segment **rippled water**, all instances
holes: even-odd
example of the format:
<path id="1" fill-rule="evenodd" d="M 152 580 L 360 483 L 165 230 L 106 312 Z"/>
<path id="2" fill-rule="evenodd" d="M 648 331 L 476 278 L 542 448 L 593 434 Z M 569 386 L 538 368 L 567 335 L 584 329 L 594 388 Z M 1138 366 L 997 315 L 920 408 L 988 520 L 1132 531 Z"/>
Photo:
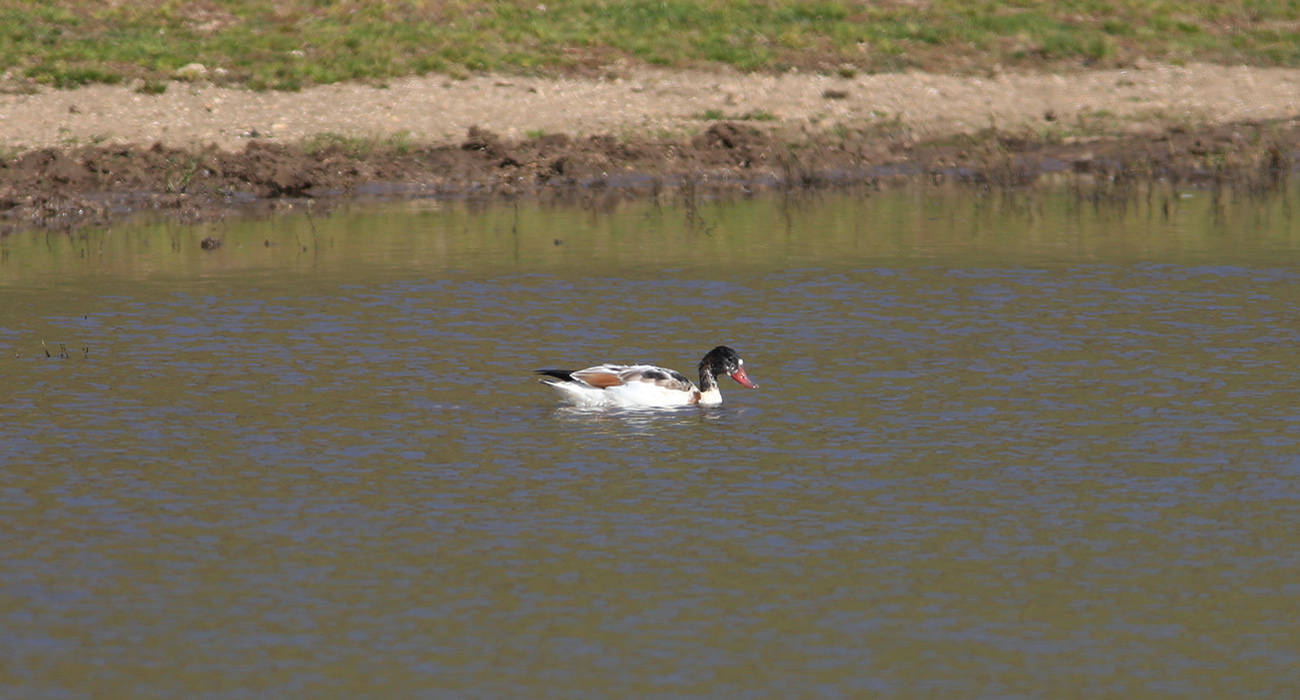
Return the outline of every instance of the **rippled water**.
<path id="1" fill-rule="evenodd" d="M 1300 407 L 1300 236 L 1287 199 L 1223 201 L 1198 192 L 1096 207 L 1064 193 L 1011 198 L 928 190 L 683 205 L 594 201 L 581 208 L 415 202 L 194 229 L 159 223 L 69 236 L 21 233 L 0 243 L 0 697 L 894 698 L 1280 698 L 1300 687 Z M 761 390 L 725 383 L 721 408 L 647 412 L 563 410 L 529 370 L 612 360 L 653 362 L 688 371 L 716 343 L 737 347 Z M 223 238 L 218 251 L 199 250 L 206 235 Z"/>

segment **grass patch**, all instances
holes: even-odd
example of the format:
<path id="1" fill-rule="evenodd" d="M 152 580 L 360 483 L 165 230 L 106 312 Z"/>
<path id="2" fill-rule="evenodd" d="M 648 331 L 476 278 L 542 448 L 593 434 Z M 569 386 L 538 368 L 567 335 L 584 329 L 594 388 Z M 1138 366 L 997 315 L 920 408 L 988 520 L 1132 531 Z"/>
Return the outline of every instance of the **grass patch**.
<path id="1" fill-rule="evenodd" d="M 164 80 L 159 80 L 150 78 L 142 81 L 140 85 L 136 88 L 136 92 L 148 95 L 159 95 L 165 93 L 168 87 L 168 82 Z"/>
<path id="2" fill-rule="evenodd" d="M 727 114 L 721 110 L 715 109 L 709 109 L 699 115 L 699 119 L 706 121 L 776 121 L 776 116 L 765 110 L 753 110 L 739 114 Z"/>
<path id="3" fill-rule="evenodd" d="M 1075 128 L 1076 133 L 1087 136 L 1099 135 L 1112 132 L 1118 127 L 1119 119 L 1114 113 L 1104 110 L 1083 110 L 1078 113 Z"/>
<path id="4" fill-rule="evenodd" d="M 1300 66 L 1300 6 L 1292 0 L 1206 0 L 1178 3 L 1132 0 L 935 0 L 922 4 L 891 0 L 866 4 L 844 0 L 630 0 L 614 3 L 597 0 L 534 0 L 368 3 L 357 0 L 210 0 L 199 4 L 157 0 L 127 3 L 70 0 L 36 3 L 0 0 L 0 72 L 9 71 L 60 88 L 137 79 L 162 80 L 189 63 L 203 63 L 211 79 L 260 89 L 295 90 L 310 85 L 356 80 L 380 83 L 405 75 L 435 72 L 460 75 L 476 72 L 594 71 L 618 59 L 676 67 L 721 63 L 746 71 L 779 71 L 794 67 L 850 78 L 860 72 L 916 67 L 935 70 L 981 71 L 993 66 L 1118 65 L 1136 58 Z"/>
<path id="5" fill-rule="evenodd" d="M 376 144 L 376 139 L 372 138 L 352 136 L 331 132 L 326 132 L 305 137 L 300 145 L 304 152 L 310 155 L 317 155 L 321 153 L 332 151 L 355 157 L 366 156 L 373 152 Z"/>
<path id="6" fill-rule="evenodd" d="M 352 157 L 367 157 L 378 152 L 406 155 L 415 149 L 416 144 L 412 134 L 408 131 L 402 130 L 383 137 L 371 136 L 362 137 L 345 135 L 332 132 L 325 132 L 306 137 L 299 146 L 308 154 L 315 155 L 332 151 Z"/>
<path id="7" fill-rule="evenodd" d="M 386 136 L 383 141 L 384 147 L 389 151 L 398 155 L 406 155 L 413 149 L 414 145 L 412 136 L 410 131 L 402 130 Z"/>

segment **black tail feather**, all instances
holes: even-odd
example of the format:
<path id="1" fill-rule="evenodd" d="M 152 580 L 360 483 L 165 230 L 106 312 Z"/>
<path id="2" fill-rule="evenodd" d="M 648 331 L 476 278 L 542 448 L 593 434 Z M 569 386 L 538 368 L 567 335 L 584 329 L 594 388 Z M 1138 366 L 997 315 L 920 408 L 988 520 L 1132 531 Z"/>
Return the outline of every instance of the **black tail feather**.
<path id="1" fill-rule="evenodd" d="M 565 381 L 574 381 L 572 376 L 573 371 L 569 370 L 555 369 L 538 369 L 533 371 L 537 374 L 556 378 Z"/>

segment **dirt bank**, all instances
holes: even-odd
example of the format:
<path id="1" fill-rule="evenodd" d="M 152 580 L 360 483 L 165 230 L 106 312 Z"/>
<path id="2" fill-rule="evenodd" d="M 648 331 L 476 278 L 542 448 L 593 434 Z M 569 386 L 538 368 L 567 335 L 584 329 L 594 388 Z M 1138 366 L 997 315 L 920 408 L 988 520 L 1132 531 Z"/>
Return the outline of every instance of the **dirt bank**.
<path id="1" fill-rule="evenodd" d="M 604 79 L 476 78 L 411 78 L 384 89 L 354 85 L 320 87 L 298 93 L 259 93 L 178 82 L 156 97 L 118 86 L 0 96 L 0 229 L 81 226 L 139 208 L 162 208 L 189 220 L 211 218 L 247 201 L 374 192 L 506 196 L 613 188 L 639 194 L 684 183 L 714 187 L 827 186 L 897 177 L 958 178 L 1010 186 L 1021 186 L 1046 171 L 1067 171 L 1108 181 L 1142 178 L 1228 182 L 1261 187 L 1286 175 L 1300 146 L 1300 70 L 1156 66 L 1058 75 L 998 75 L 962 78 L 918 73 L 845 77 L 611 70 Z"/>

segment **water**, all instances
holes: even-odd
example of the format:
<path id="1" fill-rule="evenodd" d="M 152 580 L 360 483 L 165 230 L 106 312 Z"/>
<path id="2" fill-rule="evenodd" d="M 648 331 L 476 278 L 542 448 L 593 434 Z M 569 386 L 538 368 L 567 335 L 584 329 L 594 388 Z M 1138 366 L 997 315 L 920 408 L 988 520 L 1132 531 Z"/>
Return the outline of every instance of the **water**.
<path id="1" fill-rule="evenodd" d="M 711 202 L 697 208 L 597 199 L 580 208 L 417 202 L 191 228 L 162 223 L 75 234 L 19 234 L 0 243 L 0 697 L 195 698 L 335 697 L 558 698 L 1279 698 L 1300 687 L 1300 486 L 1299 234 L 1287 198 L 1218 200 L 1201 191 L 1096 207 L 1065 193 L 1004 197 L 950 190 Z M 721 408 L 652 412 L 563 410 L 529 370 L 614 360 L 652 362 L 687 371 L 718 342 L 740 350 L 759 391 L 724 380 Z M 198 248 L 208 234 L 224 239 L 218 252 Z"/>

